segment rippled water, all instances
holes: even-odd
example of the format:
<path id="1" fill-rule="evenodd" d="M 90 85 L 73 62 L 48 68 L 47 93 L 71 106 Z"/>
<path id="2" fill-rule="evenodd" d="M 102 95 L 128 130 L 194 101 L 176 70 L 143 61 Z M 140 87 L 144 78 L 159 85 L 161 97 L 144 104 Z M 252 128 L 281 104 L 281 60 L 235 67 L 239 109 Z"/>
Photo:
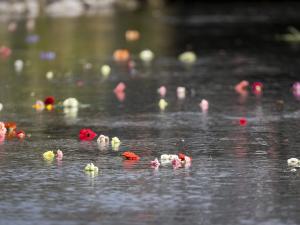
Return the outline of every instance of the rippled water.
<path id="1" fill-rule="evenodd" d="M 292 84 L 299 79 L 299 46 L 275 41 L 275 35 L 286 32 L 287 25 L 300 25 L 298 12 L 300 5 L 296 3 L 267 5 L 200 5 L 184 10 L 174 7 L 162 10 L 147 10 L 131 14 L 120 12 L 110 16 L 69 19 L 39 18 L 34 33 L 40 35 L 40 42 L 30 45 L 24 42 L 28 34 L 24 28 L 24 21 L 18 21 L 19 29 L 14 33 L 6 32 L 7 20 L 0 23 L 0 43 L 11 47 L 13 51 L 11 58 L 0 62 L 0 101 L 5 106 L 0 115 L 1 121 L 14 121 L 31 136 L 22 141 L 8 139 L 0 147 L 0 224 L 220 224 L 300 224 L 299 209 L 299 172 L 293 173 L 287 168 L 286 160 L 291 157 L 299 157 L 298 151 L 300 146 L 299 131 L 300 116 L 299 101 L 294 98 L 290 89 Z M 75 97 L 87 107 L 80 108 L 78 115 L 66 114 L 61 110 L 37 112 L 30 107 L 37 100 L 53 94 L 59 102 L 68 97 Z M 192 165 L 189 169 L 174 170 L 170 167 L 162 167 L 157 171 L 150 168 L 149 162 L 164 153 L 174 154 L 184 152 L 193 158 Z M 120 137 L 122 144 L 119 151 L 108 149 L 99 149 L 96 142 L 78 142 L 79 129 L 89 127 L 99 134 Z M 234 92 L 234 85 L 243 79 L 264 82 L 263 96 L 256 96 L 250 93 L 247 98 L 242 98 Z M 136 61 L 136 71 L 129 71 L 126 65 L 114 63 L 111 58 L 112 52 L 119 47 L 130 48 Z M 188 48 L 194 49 L 200 57 L 194 66 L 186 67 L 177 61 L 176 55 Z M 127 28 L 135 28 L 141 30 L 142 40 L 136 43 L 126 43 L 122 35 Z M 153 49 L 157 57 L 151 65 L 144 65 L 138 59 L 138 52 L 145 48 Z M 59 149 L 65 153 L 62 161 L 45 162 L 42 158 L 43 151 Z M 160 85 L 166 85 L 168 106 L 164 112 L 159 111 L 157 89 Z M 112 91 L 120 80 L 127 84 L 125 102 L 119 102 Z M 138 162 L 124 161 L 120 154 L 126 150 L 133 150 L 142 157 Z M 97 177 L 84 173 L 83 168 L 90 161 L 99 167 L 100 172 Z M 40 52 L 49 50 L 57 52 L 57 59 L 49 62 L 38 59 Z M 100 65 L 108 62 L 112 67 L 112 75 L 106 80 L 100 76 Z M 27 62 L 24 71 L 19 74 L 13 70 L 14 60 L 19 58 Z M 188 90 L 186 100 L 177 100 L 176 95 L 176 86 L 185 86 Z M 211 102 L 208 113 L 201 113 L 198 104 L 204 98 Z M 49 69 L 54 71 L 54 79 L 49 81 L 44 76 Z M 247 126 L 239 126 L 238 122 L 240 117 L 247 117 Z M 92 69 L 83 69 L 87 62 L 92 64 Z"/>

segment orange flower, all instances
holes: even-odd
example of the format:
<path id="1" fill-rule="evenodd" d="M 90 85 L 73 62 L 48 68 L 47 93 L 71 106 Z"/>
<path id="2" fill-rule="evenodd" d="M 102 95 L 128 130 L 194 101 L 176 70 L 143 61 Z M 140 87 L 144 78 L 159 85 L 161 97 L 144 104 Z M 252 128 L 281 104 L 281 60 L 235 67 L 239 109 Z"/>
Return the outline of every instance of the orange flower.
<path id="1" fill-rule="evenodd" d="M 113 55 L 114 60 L 118 62 L 123 62 L 129 60 L 130 56 L 130 54 L 128 50 L 126 49 L 118 49 L 117 51 L 116 49 Z"/>
<path id="2" fill-rule="evenodd" d="M 16 124 L 15 122 L 5 122 L 5 127 L 7 130 L 8 137 L 9 136 L 15 136 Z"/>
<path id="3" fill-rule="evenodd" d="M 132 152 L 125 152 L 121 155 L 123 156 L 128 160 L 138 160 L 141 158 L 139 156 Z"/>

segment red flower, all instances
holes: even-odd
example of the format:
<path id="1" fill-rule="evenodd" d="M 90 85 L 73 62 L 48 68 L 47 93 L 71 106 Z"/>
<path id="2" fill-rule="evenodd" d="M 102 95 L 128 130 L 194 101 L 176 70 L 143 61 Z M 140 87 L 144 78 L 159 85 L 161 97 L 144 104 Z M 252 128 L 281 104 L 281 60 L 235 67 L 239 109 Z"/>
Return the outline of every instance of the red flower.
<path id="1" fill-rule="evenodd" d="M 239 123 L 241 126 L 246 126 L 247 122 L 246 118 L 240 118 Z"/>
<path id="2" fill-rule="evenodd" d="M 90 141 L 94 139 L 97 135 L 97 134 L 90 129 L 81 129 L 79 135 L 79 139 L 82 141 Z"/>
<path id="3" fill-rule="evenodd" d="M 125 152 L 121 155 L 123 156 L 128 160 L 138 160 L 141 158 L 139 156 L 132 152 Z"/>
<path id="4" fill-rule="evenodd" d="M 54 105 L 55 101 L 55 98 L 53 96 L 49 96 L 45 98 L 44 103 L 46 105 Z"/>
<path id="5" fill-rule="evenodd" d="M 17 138 L 22 139 L 26 138 L 25 137 L 25 132 L 22 130 L 18 131 L 16 133 Z"/>
<path id="6" fill-rule="evenodd" d="M 184 154 L 182 153 L 179 153 L 178 156 L 181 161 L 185 161 L 186 158 L 184 157 L 188 157 Z M 189 156 L 190 160 L 192 160 L 191 156 L 190 158 Z"/>
<path id="7" fill-rule="evenodd" d="M 254 82 L 252 85 L 252 90 L 255 95 L 260 95 L 262 92 L 263 88 L 263 84 L 260 82 Z"/>

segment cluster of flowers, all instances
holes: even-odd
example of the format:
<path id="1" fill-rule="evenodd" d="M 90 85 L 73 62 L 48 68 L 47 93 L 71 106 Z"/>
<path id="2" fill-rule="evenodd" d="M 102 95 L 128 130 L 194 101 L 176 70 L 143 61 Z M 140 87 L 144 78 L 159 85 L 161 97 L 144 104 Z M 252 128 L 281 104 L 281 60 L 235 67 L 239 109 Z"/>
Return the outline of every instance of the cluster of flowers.
<path id="1" fill-rule="evenodd" d="M 49 111 L 53 110 L 55 106 L 55 102 L 56 102 L 54 97 L 53 96 L 49 96 L 45 98 L 44 101 L 41 100 L 37 100 L 35 104 L 32 107 L 38 111 L 42 111 L 45 109 L 49 110 Z M 64 109 L 78 109 L 79 105 L 79 103 L 77 99 L 75 98 L 68 98 L 63 101 L 62 105 Z"/>
<path id="2" fill-rule="evenodd" d="M 179 155 L 171 154 L 165 154 L 161 155 L 160 160 L 160 162 L 156 157 L 155 160 L 151 161 L 151 167 L 155 169 L 158 169 L 161 164 L 163 166 L 172 165 L 174 169 L 183 168 L 188 168 L 191 166 L 192 158 L 182 153 L 177 154 Z"/>
<path id="3" fill-rule="evenodd" d="M 22 130 L 18 130 L 16 129 L 17 127 L 15 122 L 0 122 L 0 142 L 3 142 L 6 137 L 10 139 L 13 138 L 24 139 L 25 137 L 26 136 L 24 131 Z"/>

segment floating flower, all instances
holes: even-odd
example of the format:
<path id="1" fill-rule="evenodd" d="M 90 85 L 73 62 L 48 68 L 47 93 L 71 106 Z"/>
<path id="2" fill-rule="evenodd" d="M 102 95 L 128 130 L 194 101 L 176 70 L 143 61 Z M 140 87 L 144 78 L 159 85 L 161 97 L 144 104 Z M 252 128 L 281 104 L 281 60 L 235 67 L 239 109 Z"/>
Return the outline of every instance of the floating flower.
<path id="1" fill-rule="evenodd" d="M 156 169 L 159 168 L 160 164 L 160 163 L 156 157 L 155 160 L 154 160 L 150 162 L 151 166 L 151 167 Z"/>
<path id="2" fill-rule="evenodd" d="M 162 165 L 171 164 L 174 159 L 179 159 L 178 156 L 179 155 L 169 154 L 162 154 L 160 158 L 161 162 Z"/>
<path id="3" fill-rule="evenodd" d="M 208 110 L 209 106 L 209 102 L 207 100 L 203 99 L 202 99 L 199 105 L 202 111 L 205 112 Z"/>
<path id="4" fill-rule="evenodd" d="M 11 54 L 12 50 L 11 52 L 11 49 L 5 46 L 1 46 L 0 49 L 0 56 L 3 60 L 4 59 L 8 58 Z"/>
<path id="5" fill-rule="evenodd" d="M 111 67 L 108 65 L 103 65 L 101 68 L 101 73 L 105 78 L 109 76 L 111 72 Z"/>
<path id="6" fill-rule="evenodd" d="M 164 86 L 162 86 L 157 90 L 159 94 L 161 97 L 165 97 L 165 96 L 167 92 L 167 88 Z"/>
<path id="7" fill-rule="evenodd" d="M 65 99 L 63 103 L 63 107 L 68 108 L 76 108 L 76 110 L 79 106 L 79 101 L 75 98 L 69 98 Z"/>
<path id="8" fill-rule="evenodd" d="M 197 57 L 195 53 L 191 51 L 187 51 L 182 53 L 178 56 L 178 59 L 183 63 L 187 64 L 191 64 L 195 63 L 195 62 L 197 59 Z"/>
<path id="9" fill-rule="evenodd" d="M 89 141 L 93 140 L 96 136 L 97 134 L 90 129 L 81 129 L 79 135 L 79 139 L 82 141 Z"/>
<path id="10" fill-rule="evenodd" d="M 104 135 L 100 135 L 97 140 L 97 143 L 103 145 L 108 145 L 109 143 L 109 137 Z"/>
<path id="11" fill-rule="evenodd" d="M 300 160 L 296 158 L 291 158 L 287 160 L 288 166 L 295 167 L 300 167 Z"/>
<path id="12" fill-rule="evenodd" d="M 254 82 L 252 85 L 252 90 L 255 95 L 260 95 L 262 92 L 263 88 L 263 84 L 260 82 Z"/>
<path id="13" fill-rule="evenodd" d="M 147 49 L 142 51 L 141 51 L 139 55 L 140 59 L 144 62 L 148 63 L 152 61 L 154 58 L 154 54 L 151 50 Z"/>
<path id="14" fill-rule="evenodd" d="M 278 36 L 278 39 L 283 41 L 290 42 L 300 42 L 300 31 L 294 27 L 292 26 L 290 26 L 288 27 L 289 33 L 281 35 Z"/>
<path id="15" fill-rule="evenodd" d="M 168 102 L 166 100 L 162 99 L 160 99 L 159 104 L 158 103 L 160 110 L 164 111 L 167 106 L 168 106 Z"/>
<path id="16" fill-rule="evenodd" d="M 43 154 L 43 158 L 48 161 L 54 160 L 52 159 L 56 156 L 55 155 L 53 151 L 48 151 L 44 153 Z"/>
<path id="17" fill-rule="evenodd" d="M 139 156 L 132 152 L 125 152 L 121 155 L 123 156 L 128 160 L 138 160 L 141 158 Z"/>
<path id="18" fill-rule="evenodd" d="M 126 88 L 126 87 L 125 83 L 121 82 L 119 83 L 118 84 L 115 88 L 114 91 L 115 93 L 124 92 Z"/>
<path id="19" fill-rule="evenodd" d="M 182 167 L 182 163 L 181 163 L 180 159 L 174 159 L 171 161 L 173 168 L 173 169 L 177 169 L 181 167 Z"/>
<path id="20" fill-rule="evenodd" d="M 24 66 L 24 62 L 21 60 L 19 59 L 14 62 L 15 71 L 17 72 L 21 72 L 22 71 Z"/>
<path id="21" fill-rule="evenodd" d="M 1 112 L 3 108 L 3 104 L 1 103 L 0 103 L 0 110 Z"/>
<path id="22" fill-rule="evenodd" d="M 25 132 L 22 130 L 16 132 L 16 137 L 19 139 L 24 139 L 26 136 Z"/>
<path id="23" fill-rule="evenodd" d="M 5 126 L 7 130 L 8 135 L 11 136 L 15 136 L 15 132 L 16 128 L 17 127 L 15 122 L 5 122 Z"/>
<path id="24" fill-rule="evenodd" d="M 247 124 L 247 119 L 245 118 L 240 118 L 239 123 L 241 126 L 246 126 Z"/>
<path id="25" fill-rule="evenodd" d="M 125 33 L 125 37 L 127 41 L 137 41 L 140 37 L 140 33 L 136 30 L 127 30 Z"/>
<path id="26" fill-rule="evenodd" d="M 39 41 L 39 36 L 35 34 L 30 34 L 32 35 L 28 35 L 25 40 L 27 43 L 32 44 L 33 44 Z"/>
<path id="27" fill-rule="evenodd" d="M 177 87 L 177 95 L 178 99 L 184 99 L 186 95 L 186 88 L 184 87 Z"/>
<path id="28" fill-rule="evenodd" d="M 86 165 L 84 169 L 86 171 L 94 172 L 98 172 L 98 167 L 93 164 L 94 163 L 90 163 Z"/>
<path id="29" fill-rule="evenodd" d="M 63 152 L 62 151 L 58 149 L 57 151 L 56 158 L 58 160 L 62 160 L 63 156 Z"/>
<path id="30" fill-rule="evenodd" d="M 118 62 L 122 62 L 127 61 L 130 59 L 130 54 L 128 50 L 126 49 L 118 49 L 117 51 L 116 49 L 113 55 L 114 60 Z"/>
<path id="31" fill-rule="evenodd" d="M 0 123 L 0 136 L 5 136 L 5 135 L 7 131 L 7 127 L 6 129 L 5 123 L 1 122 Z"/>
<path id="32" fill-rule="evenodd" d="M 46 76 L 47 81 L 48 80 L 52 80 L 54 76 L 54 75 L 53 71 L 48 71 L 45 76 Z"/>
<path id="33" fill-rule="evenodd" d="M 112 148 L 115 150 L 118 150 L 119 145 L 120 147 L 121 142 L 119 138 L 117 137 L 113 137 L 111 141 Z"/>
<path id="34" fill-rule="evenodd" d="M 32 107 L 36 109 L 36 111 L 43 111 L 45 107 L 45 105 L 43 101 L 39 100 L 36 101 L 36 102 Z"/>
<path id="35" fill-rule="evenodd" d="M 46 60 L 50 61 L 55 59 L 56 57 L 56 53 L 51 51 L 47 51 L 49 52 L 42 52 L 40 53 L 40 57 L 42 60 Z"/>
<path id="36" fill-rule="evenodd" d="M 249 85 L 249 82 L 245 80 L 242 81 L 235 86 L 235 91 L 240 94 L 240 95 L 245 96 L 249 93 L 248 92 L 246 89 Z"/>
<path id="37" fill-rule="evenodd" d="M 293 94 L 295 97 L 296 98 L 299 100 L 300 100 L 300 82 L 295 82 L 292 87 Z"/>
<path id="38" fill-rule="evenodd" d="M 55 98 L 53 96 L 49 96 L 45 98 L 44 103 L 46 106 L 49 105 L 54 105 L 55 102 Z"/>

